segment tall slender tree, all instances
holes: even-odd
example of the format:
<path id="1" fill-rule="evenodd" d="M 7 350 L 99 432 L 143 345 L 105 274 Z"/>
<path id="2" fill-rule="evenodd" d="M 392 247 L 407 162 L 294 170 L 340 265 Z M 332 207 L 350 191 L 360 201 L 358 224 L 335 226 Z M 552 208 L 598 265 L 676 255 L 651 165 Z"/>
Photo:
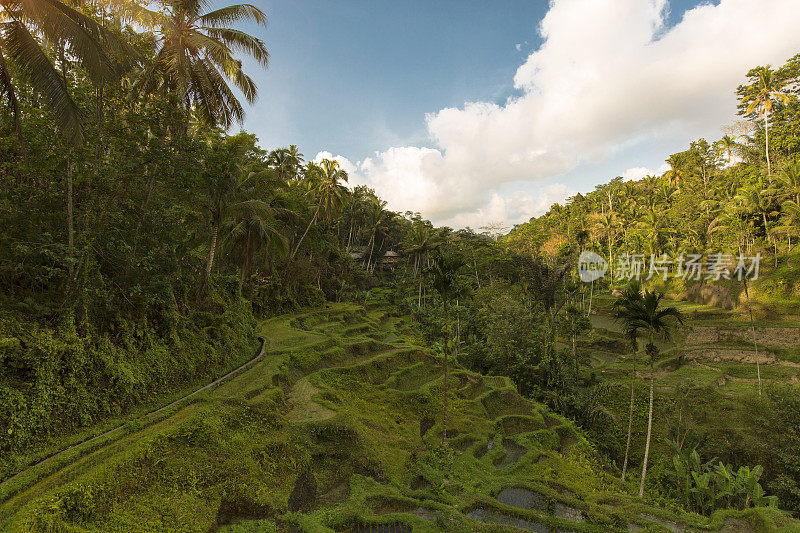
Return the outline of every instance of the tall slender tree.
<path id="1" fill-rule="evenodd" d="M 769 145 L 769 121 L 774 102 L 788 103 L 790 99 L 789 95 L 782 91 L 782 81 L 768 65 L 754 68 L 747 75 L 753 82 L 749 85 L 740 87 L 738 91 L 742 105 L 745 105 L 744 112 L 747 116 L 757 111 L 758 118 L 763 118 L 765 133 L 765 151 L 768 175 L 771 175 L 771 165 Z"/>
<path id="2" fill-rule="evenodd" d="M 632 433 L 632 426 L 634 409 L 636 374 L 636 361 L 638 349 L 638 331 L 634 328 L 628 328 L 625 323 L 628 338 L 631 348 L 632 359 L 631 382 L 631 391 L 629 409 L 629 420 L 627 432 L 627 439 L 620 485 L 623 486 L 625 481 L 627 471 Z M 617 320 L 626 321 L 626 314 L 624 310 L 635 306 L 637 302 L 642 299 L 641 288 L 639 284 L 635 282 L 630 284 L 620 296 L 614 301 L 613 308 Z"/>
<path id="3" fill-rule="evenodd" d="M 331 220 L 339 211 L 343 203 L 348 189 L 340 182 L 347 182 L 348 176 L 336 160 L 323 159 L 320 164 L 309 162 L 305 178 L 309 193 L 316 205 L 312 218 L 291 254 L 290 259 L 294 258 L 311 227 L 319 220 Z"/>
<path id="4" fill-rule="evenodd" d="M 654 387 L 655 372 L 654 365 L 658 355 L 658 347 L 654 344 L 655 336 L 659 335 L 666 340 L 670 338 L 672 328 L 677 323 L 683 324 L 683 317 L 679 310 L 672 306 L 666 306 L 662 305 L 663 294 L 652 291 L 646 290 L 641 297 L 633 297 L 626 300 L 621 300 L 617 308 L 617 318 L 624 323 L 626 334 L 630 337 L 643 330 L 648 336 L 648 343 L 646 347 L 650 368 L 650 386 L 647 434 L 639 492 L 639 498 L 643 497 L 650 447 L 653 417 Z"/>
<path id="5" fill-rule="evenodd" d="M 446 443 L 449 392 L 448 373 L 448 361 L 452 336 L 452 329 L 449 319 L 449 305 L 454 298 L 457 290 L 457 278 L 459 270 L 464 264 L 461 256 L 456 254 L 438 253 L 431 267 L 431 276 L 433 288 L 437 291 L 442 299 L 445 317 L 445 323 L 444 362 L 443 422 L 442 441 L 443 447 Z"/>

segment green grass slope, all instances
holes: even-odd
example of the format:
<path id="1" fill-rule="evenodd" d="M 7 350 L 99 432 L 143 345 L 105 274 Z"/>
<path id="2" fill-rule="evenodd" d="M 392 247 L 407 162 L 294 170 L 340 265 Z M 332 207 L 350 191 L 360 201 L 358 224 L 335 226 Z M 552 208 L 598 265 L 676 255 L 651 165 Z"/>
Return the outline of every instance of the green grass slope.
<path id="1" fill-rule="evenodd" d="M 685 313 L 685 325 L 676 331 L 671 342 L 657 341 L 661 354 L 655 368 L 654 457 L 657 463 L 671 460 L 672 454 L 667 438 L 684 438 L 689 446 L 697 445 L 707 460 L 718 455 L 727 462 L 742 464 L 762 464 L 767 470 L 763 484 L 768 492 L 779 496 L 781 505 L 798 513 L 798 480 L 789 468 L 796 464 L 796 451 L 790 443 L 796 429 L 796 413 L 782 412 L 798 401 L 797 387 L 800 382 L 800 317 L 782 314 L 780 320 L 771 317 L 770 307 L 756 313 L 754 330 L 758 351 L 757 356 L 746 308 L 727 309 L 683 301 L 668 301 Z M 579 351 L 601 381 L 612 386 L 603 401 L 615 413 L 618 421 L 613 436 L 616 448 L 625 450 L 625 423 L 628 418 L 630 392 L 630 375 L 633 359 L 619 325 L 611 317 L 612 297 L 604 296 L 597 300 L 597 314 L 592 316 L 593 330 L 580 344 Z M 632 448 L 634 466 L 640 465 L 646 431 L 649 369 L 643 349 L 637 356 L 637 387 Z M 795 423 L 787 425 L 776 420 L 780 418 L 795 418 Z M 758 396 L 758 377 L 760 371 L 762 396 Z"/>
<path id="2" fill-rule="evenodd" d="M 470 373 L 455 365 L 450 375 L 447 447 L 442 447 L 443 360 L 424 347 L 413 345 L 410 325 L 379 306 L 365 308 L 349 304 L 337 305 L 266 321 L 259 327 L 268 344 L 263 360 L 213 390 L 206 390 L 157 417 L 129 421 L 125 430 L 0 486 L 0 531 L 225 531 L 230 532 L 283 531 L 421 532 L 430 531 L 750 531 L 797 530 L 799 525 L 776 511 L 765 509 L 719 513 L 710 518 L 648 506 L 619 490 L 619 481 L 574 424 L 521 397 L 507 378 Z"/>

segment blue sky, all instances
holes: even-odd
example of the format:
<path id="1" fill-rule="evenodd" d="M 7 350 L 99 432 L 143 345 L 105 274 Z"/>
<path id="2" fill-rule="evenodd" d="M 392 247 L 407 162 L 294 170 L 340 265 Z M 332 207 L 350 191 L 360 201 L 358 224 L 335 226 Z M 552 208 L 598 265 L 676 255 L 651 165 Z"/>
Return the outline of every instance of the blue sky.
<path id="1" fill-rule="evenodd" d="M 472 1 L 397 1 L 253 0 L 269 17 L 268 28 L 244 28 L 264 38 L 272 57 L 267 71 L 248 66 L 259 87 L 259 101 L 249 109 L 244 129 L 256 133 L 265 149 L 296 143 L 309 158 L 323 151 L 338 157 L 357 183 L 372 185 L 396 210 L 415 209 L 443 224 L 475 226 L 499 218 L 511 224 L 542 212 L 550 203 L 619 175 L 657 171 L 665 157 L 699 136 L 719 137 L 719 127 L 733 119 L 732 92 L 750 66 L 762 62 L 780 62 L 800 49 L 800 38 L 781 25 L 779 4 L 791 7 L 792 0 L 775 0 L 775 9 L 758 9 L 759 0 L 726 0 L 704 4 L 684 21 L 684 13 L 699 4 L 692 1 L 640 0 Z M 744 25 L 754 32 L 753 50 L 737 54 L 735 43 L 745 37 Z M 730 39 L 735 57 L 722 58 L 715 52 Z M 630 99 L 640 99 L 632 85 L 640 86 L 645 102 L 629 109 Z M 659 86 L 677 84 L 671 91 L 654 90 L 651 80 L 663 80 Z M 705 35 L 710 22 L 721 27 Z M 539 27 L 547 14 L 545 38 Z M 776 35 L 763 40 L 764 27 Z M 592 94 L 602 94 L 604 102 L 594 101 Z"/>

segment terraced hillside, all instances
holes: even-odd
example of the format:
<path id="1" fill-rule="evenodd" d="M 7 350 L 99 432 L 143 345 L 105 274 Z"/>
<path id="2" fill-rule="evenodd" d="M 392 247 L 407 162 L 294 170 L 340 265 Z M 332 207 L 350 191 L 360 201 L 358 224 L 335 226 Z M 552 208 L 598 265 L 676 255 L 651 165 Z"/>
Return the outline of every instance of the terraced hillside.
<path id="1" fill-rule="evenodd" d="M 148 417 L 132 420 L 121 429 L 55 457 L 0 485 L 0 528 L 4 531 L 305 531 L 401 532 L 420 531 L 738 531 L 797 530 L 797 524 L 774 510 L 752 509 L 745 512 L 720 512 L 708 518 L 646 506 L 618 489 L 618 480 L 572 423 L 519 396 L 511 382 L 503 377 L 478 375 L 456 367 L 450 374 L 450 409 L 447 436 L 441 426 L 443 383 L 442 360 L 426 348 L 413 345 L 410 325 L 378 305 L 366 309 L 348 303 L 270 320 L 260 326 L 265 341 L 263 356 L 231 378 Z M 450 446 L 440 447 L 444 436 Z"/>
<path id="2" fill-rule="evenodd" d="M 786 407 L 775 403 L 776 399 L 790 404 L 800 380 L 800 318 L 789 315 L 776 316 L 768 307 L 762 305 L 756 314 L 754 326 L 757 356 L 747 311 L 742 309 L 729 310 L 683 301 L 669 301 L 684 313 L 687 323 L 676 331 L 671 342 L 659 340 L 660 356 L 655 366 L 656 395 L 654 425 L 655 458 L 671 458 L 672 452 L 666 439 L 684 438 L 689 447 L 696 445 L 708 460 L 714 457 L 736 464 L 762 464 L 766 470 L 762 483 L 768 491 L 779 496 L 782 504 L 797 512 L 794 484 L 785 481 L 792 477 L 794 460 L 775 453 L 775 449 L 786 449 L 787 443 L 777 438 L 791 438 L 791 428 L 797 425 L 787 420 L 794 415 L 778 411 Z M 579 351 L 600 381 L 612 386 L 602 401 L 622 420 L 627 422 L 633 357 L 618 323 L 611 317 L 612 297 L 604 296 L 598 299 L 597 314 L 592 316 L 593 330 L 580 344 Z M 637 388 L 632 449 L 634 465 L 640 464 L 646 431 L 649 369 L 641 340 L 637 359 Z M 624 424 L 617 424 L 613 438 L 616 449 L 625 449 Z M 758 378 L 760 372 L 763 396 L 758 396 Z"/>

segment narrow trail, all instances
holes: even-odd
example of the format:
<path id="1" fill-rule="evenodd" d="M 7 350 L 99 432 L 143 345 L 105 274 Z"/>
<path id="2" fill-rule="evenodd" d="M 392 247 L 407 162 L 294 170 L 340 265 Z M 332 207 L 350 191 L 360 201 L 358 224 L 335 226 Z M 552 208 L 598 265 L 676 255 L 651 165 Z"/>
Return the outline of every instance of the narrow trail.
<path id="1" fill-rule="evenodd" d="M 13 474 L 0 482 L 0 531 L 26 505 L 46 492 L 66 483 L 90 471 L 99 462 L 108 463 L 132 447 L 192 416 L 204 407 L 197 407 L 191 400 L 204 392 L 215 391 L 223 396 L 243 394 L 255 385 L 254 396 L 275 386 L 270 382 L 280 358 L 270 362 L 258 376 L 253 376 L 252 371 L 260 367 L 259 363 L 267 361 L 266 354 L 306 349 L 320 344 L 329 337 L 323 332 L 298 329 L 289 324 L 289 320 L 310 313 L 307 311 L 296 315 L 286 315 L 264 321 L 259 328 L 260 348 L 255 356 L 213 381 L 138 417 L 131 419 L 112 428 L 61 449 Z M 305 400 L 314 417 L 320 415 L 324 417 L 335 414 L 312 401 L 310 397 L 316 392 L 310 389 Z M 132 420 L 139 425 L 131 431 L 125 430 Z M 311 310 L 310 314 L 314 314 L 332 310 Z M 235 389 L 230 388 L 239 383 Z"/>
<path id="2" fill-rule="evenodd" d="M 258 336 L 261 345 L 256 356 L 212 382 L 193 391 L 161 407 L 142 415 L 138 420 L 145 422 L 151 421 L 166 411 L 205 391 L 213 389 L 237 376 L 263 359 L 267 343 L 264 337 Z M 0 489 L 7 485 L 13 480 L 40 467 L 56 461 L 71 452 L 105 438 L 122 432 L 127 424 L 123 423 L 114 428 L 69 446 L 58 451 L 37 462 L 30 465 L 0 482 Z M 0 503 L 5 503 L 15 496 L 17 492 L 13 492 L 0 499 Z M 52 475 L 56 471 L 45 474 Z M 113 441 L 106 442 L 109 446 Z M 61 468 L 65 468 L 69 465 L 65 465 Z"/>

